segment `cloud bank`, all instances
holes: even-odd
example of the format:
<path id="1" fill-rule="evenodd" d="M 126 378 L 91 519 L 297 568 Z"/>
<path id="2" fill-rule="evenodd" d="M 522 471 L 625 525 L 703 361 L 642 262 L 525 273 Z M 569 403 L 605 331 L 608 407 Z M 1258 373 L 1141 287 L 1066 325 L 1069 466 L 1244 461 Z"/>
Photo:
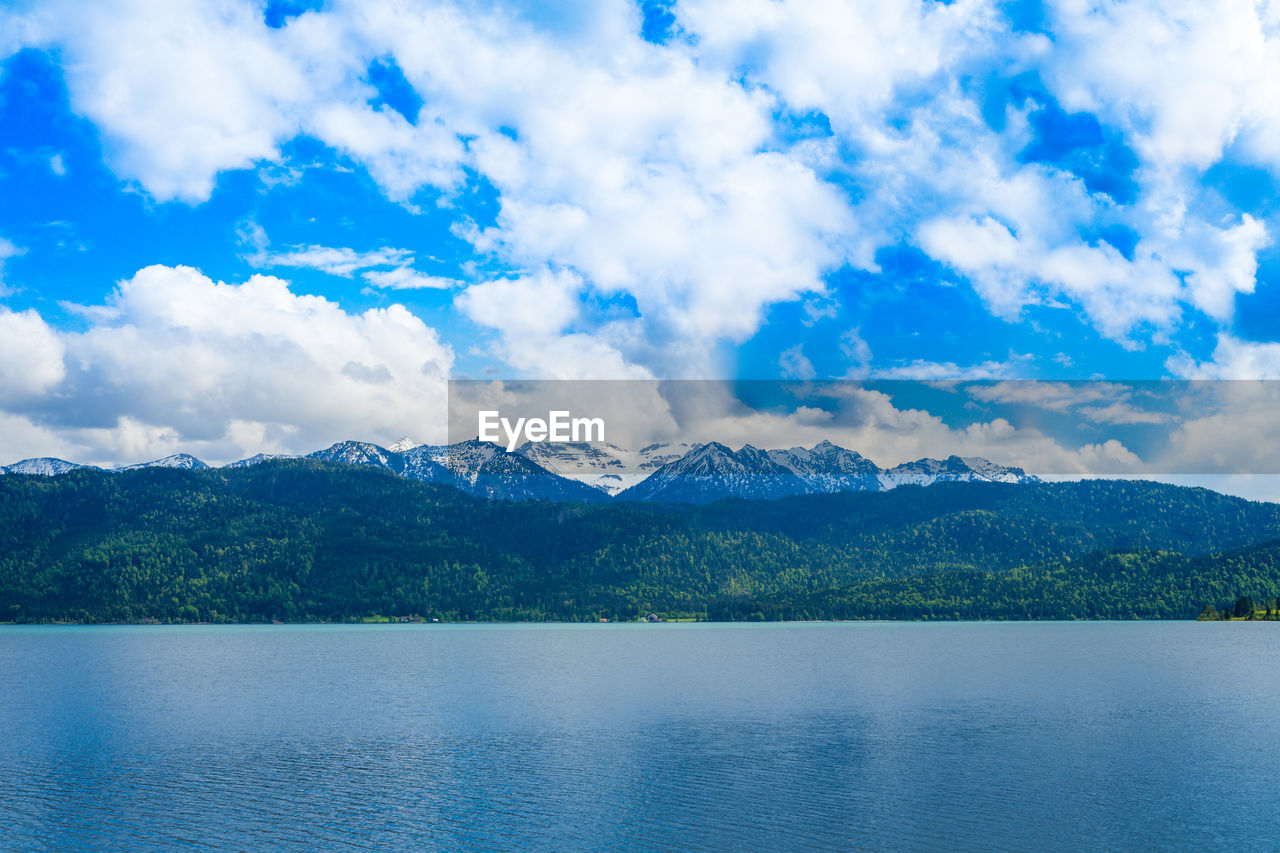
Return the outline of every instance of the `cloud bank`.
<path id="1" fill-rule="evenodd" d="M 140 461 L 183 450 L 222 463 L 259 452 L 305 453 L 352 435 L 390 443 L 403 433 L 442 441 L 445 382 L 454 356 L 422 322 L 399 305 L 352 315 L 324 298 L 294 294 L 285 280 L 260 274 L 239 285 L 216 282 L 188 267 L 150 266 L 123 282 L 104 304 L 74 307 L 88 325 L 82 332 L 54 330 L 34 312 L 0 312 L 0 382 L 6 393 L 8 455 L 65 455 L 73 460 L 101 464 Z"/>

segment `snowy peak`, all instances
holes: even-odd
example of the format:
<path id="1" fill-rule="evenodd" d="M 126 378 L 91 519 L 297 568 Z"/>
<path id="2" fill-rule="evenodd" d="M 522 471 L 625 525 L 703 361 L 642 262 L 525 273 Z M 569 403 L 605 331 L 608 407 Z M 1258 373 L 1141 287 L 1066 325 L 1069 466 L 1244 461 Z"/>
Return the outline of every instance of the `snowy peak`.
<path id="1" fill-rule="evenodd" d="M 297 458 L 296 456 L 285 454 L 268 454 L 258 453 L 253 456 L 230 463 L 222 467 L 231 468 L 238 468 L 245 467 L 276 459 L 286 459 Z"/>
<path id="2" fill-rule="evenodd" d="M 433 455 L 442 448 L 423 445 L 416 445 L 400 454 L 401 467 L 399 473 L 409 478 L 429 482 L 438 482 L 458 486 L 452 473 L 443 467 Z"/>
<path id="3" fill-rule="evenodd" d="M 307 458 L 350 465 L 365 465 L 385 468 L 399 472 L 400 467 L 398 455 L 373 443 L 353 441 L 341 441 L 323 450 L 308 454 Z"/>
<path id="4" fill-rule="evenodd" d="M 805 482 L 792 471 L 772 460 L 767 452 L 747 445 L 737 452 L 718 442 L 709 442 L 695 447 L 682 457 L 662 466 L 646 479 L 618 495 L 623 499 L 689 503 L 706 503 L 727 497 L 766 499 L 806 492 Z"/>
<path id="5" fill-rule="evenodd" d="M 425 445 L 416 447 L 405 455 L 419 463 L 429 462 L 447 471 L 461 482 L 474 486 L 495 454 L 503 451 L 494 444 L 475 439 L 450 445 L 430 446 Z"/>
<path id="6" fill-rule="evenodd" d="M 485 497 L 515 500 L 533 499 L 594 501 L 606 498 L 601 492 L 578 482 L 560 477 L 518 454 L 508 453 L 494 444 L 473 440 L 443 446 L 415 445 L 400 453 L 371 443 L 351 441 L 340 442 L 322 451 L 310 454 L 309 458 L 342 464 L 381 467 L 412 479 L 449 485 L 471 494 Z"/>
<path id="7" fill-rule="evenodd" d="M 824 440 L 810 449 L 795 447 L 785 450 L 772 450 L 767 452 L 774 462 L 791 471 L 803 481 L 811 492 L 830 493 L 845 491 L 879 491 L 882 487 L 879 479 L 880 469 L 875 464 L 855 451 L 851 451 Z"/>
<path id="8" fill-rule="evenodd" d="M 976 477 L 993 482 L 1019 483 L 1026 482 L 1041 482 L 1039 477 L 1027 474 L 1021 467 L 1003 466 L 989 461 L 981 457 L 959 457 L 961 461 L 971 469 Z"/>
<path id="9" fill-rule="evenodd" d="M 407 436 L 403 436 L 386 449 L 394 453 L 403 453 L 421 445 L 419 443 Z"/>
<path id="10" fill-rule="evenodd" d="M 520 453 L 509 453 L 492 443 L 474 439 L 450 445 L 417 447 L 406 453 L 405 469 L 407 476 L 415 476 L 416 466 L 429 463 L 445 471 L 457 487 L 472 494 L 493 498 L 517 500 L 532 499 L 582 501 L 599 501 L 607 498 L 601 491 L 576 480 L 565 478 L 541 466 Z"/>
<path id="11" fill-rule="evenodd" d="M 49 457 L 28 458 L 2 468 L 5 473 L 45 476 L 55 476 L 75 470 L 92 467 L 69 462 L 61 459 Z"/>
<path id="12" fill-rule="evenodd" d="M 123 471 L 157 467 L 190 470 L 201 470 L 211 467 L 201 460 L 189 454 L 180 453 L 171 455 L 155 460 L 122 467 L 118 470 Z"/>
<path id="13" fill-rule="evenodd" d="M 639 483 L 660 467 L 685 455 L 693 446 L 685 443 L 663 443 L 647 445 L 639 450 L 628 450 L 606 442 L 582 443 L 527 442 L 516 451 L 542 467 L 560 476 L 579 481 L 612 495 Z"/>
<path id="14" fill-rule="evenodd" d="M 902 464 L 881 472 L 880 477 L 882 487 L 887 489 L 906 484 L 929 485 L 936 482 L 993 482 L 1012 483 L 1039 482 L 1039 478 L 1027 474 L 1021 468 L 998 465 L 980 457 L 961 457 L 953 455 L 944 460 L 926 458 Z"/>

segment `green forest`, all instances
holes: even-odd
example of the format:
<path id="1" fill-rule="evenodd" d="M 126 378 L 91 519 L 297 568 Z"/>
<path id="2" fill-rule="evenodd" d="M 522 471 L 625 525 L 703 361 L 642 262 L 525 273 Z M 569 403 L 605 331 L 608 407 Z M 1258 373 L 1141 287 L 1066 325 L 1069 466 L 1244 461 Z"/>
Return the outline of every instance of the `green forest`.
<path id="1" fill-rule="evenodd" d="M 704 507 L 492 501 L 371 469 L 291 459 L 235 469 L 192 471 L 153 468 L 117 473 L 81 470 L 55 477 L 0 476 L 0 622 L 108 622 L 349 621 L 376 617 L 463 620 L 633 620 L 649 617 L 724 620 L 869 619 L 1193 619 L 1207 610 L 1233 610 L 1241 598 L 1272 603 L 1280 592 L 1280 505 L 1250 502 L 1205 490 L 1134 481 L 1089 481 L 1048 484 L 946 483 L 874 493 L 802 496 L 773 501 L 727 500 Z"/>

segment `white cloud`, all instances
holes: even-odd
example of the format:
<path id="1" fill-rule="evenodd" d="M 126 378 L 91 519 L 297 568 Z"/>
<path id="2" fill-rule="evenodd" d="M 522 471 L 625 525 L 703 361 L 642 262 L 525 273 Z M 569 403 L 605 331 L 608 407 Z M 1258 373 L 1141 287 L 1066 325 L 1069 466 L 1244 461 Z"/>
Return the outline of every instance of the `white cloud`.
<path id="1" fill-rule="evenodd" d="M 1261 381 L 1220 381 L 1187 383 L 1186 417 L 1171 434 L 1159 461 L 1159 471 L 1177 474 L 1199 473 L 1261 475 L 1280 474 L 1280 419 L 1275 418 L 1280 406 L 1280 382 L 1265 380 Z"/>
<path id="2" fill-rule="evenodd" d="M 1168 404 L 1168 390 L 1175 386 L 1153 386 L 1143 383 L 1121 383 L 1101 381 L 1076 382 L 1062 381 L 1007 380 L 993 383 L 967 386 L 966 393 L 975 400 L 992 403 L 1027 405 L 1053 412 L 1074 414 L 1084 423 L 1113 425 L 1164 424 L 1178 421 L 1178 417 L 1158 407 L 1161 403 Z"/>
<path id="3" fill-rule="evenodd" d="M 675 8 L 682 25 L 698 35 L 700 55 L 724 67 L 754 66 L 754 73 L 774 87 L 797 110 L 823 109 L 847 132 L 858 133 L 865 122 L 877 123 L 902 87 L 920 85 L 968 52 L 990 50 L 990 39 L 1000 30 L 999 20 L 987 3 L 964 0 L 951 4 L 904 2 L 852 3 L 824 0 L 779 3 L 768 0 L 686 0 Z"/>
<path id="4" fill-rule="evenodd" d="M 962 366 L 954 362 L 942 362 L 917 359 L 907 363 L 875 369 L 868 374 L 878 379 L 937 381 L 968 379 L 988 379 L 1014 377 L 1019 373 L 1019 365 L 1014 361 L 1003 362 L 991 360 Z"/>
<path id="5" fill-rule="evenodd" d="M 1102 406 L 1084 406 L 1079 409 L 1080 414 L 1090 421 L 1101 424 L 1129 425 L 1142 424 L 1163 424 L 1176 420 L 1175 416 L 1168 413 L 1144 410 L 1126 402 L 1115 402 Z"/>
<path id="6" fill-rule="evenodd" d="M 1236 293 L 1253 293 L 1256 281 L 1258 251 L 1270 244 L 1271 240 L 1264 224 L 1245 213 L 1238 225 L 1227 228 L 1216 228 L 1203 224 L 1184 232 L 1181 247 L 1185 248 L 1193 241 L 1199 243 L 1190 253 L 1176 252 L 1170 262 L 1191 271 L 1186 280 L 1191 302 L 1211 317 L 1221 320 L 1231 320 Z M 1180 256 L 1185 257 L 1185 262 L 1179 264 Z"/>
<path id="7" fill-rule="evenodd" d="M 22 406 L 21 415 L 48 433 L 76 460 L 103 463 L 134 462 L 182 449 L 216 462 L 264 451 L 308 452 L 345 437 L 389 441 L 407 433 L 442 441 L 445 383 L 453 356 L 432 331 L 399 304 L 351 315 L 324 298 L 294 294 L 283 279 L 258 275 L 239 285 L 214 282 L 190 267 L 150 266 L 122 283 L 107 303 L 82 310 L 89 327 L 81 332 L 52 332 L 34 312 L 0 314 L 2 363 L 15 369 L 0 375 L 0 389 L 9 397 L 46 392 Z"/>
<path id="8" fill-rule="evenodd" d="M 16 313 L 0 306 L 0 399 L 11 402 L 41 395 L 59 383 L 65 374 L 64 347 L 56 332 L 32 309 Z"/>
<path id="9" fill-rule="evenodd" d="M 455 301 L 459 308 L 476 322 L 496 328 L 507 334 L 551 338 L 559 334 L 576 319 L 579 313 L 578 294 L 583 286 L 582 278 L 571 272 L 547 270 L 533 276 L 515 279 L 499 279 L 473 285 L 457 296 Z"/>
<path id="10" fill-rule="evenodd" d="M 406 202 L 423 186 L 451 189 L 458 185 L 463 177 L 460 164 L 464 156 L 463 146 L 455 134 L 435 123 L 411 125 L 400 114 L 388 109 L 373 109 L 363 105 L 336 103 L 321 107 L 310 120 L 310 126 L 320 138 L 363 164 L 387 196 L 395 201 Z"/>
<path id="11" fill-rule="evenodd" d="M 1154 0 L 1094 4 L 1066 0 L 1053 4 L 1049 11 L 1055 38 L 1054 50 L 1044 58 L 1043 71 L 1067 109 L 1092 111 L 1130 132 L 1145 162 L 1159 170 L 1187 166 L 1203 170 L 1219 159 L 1225 147 L 1242 135 L 1248 146 L 1272 158 L 1280 153 L 1272 132 L 1280 120 L 1280 89 L 1280 51 L 1275 7 L 1243 0 L 1215 2 L 1161 2 Z"/>
<path id="12" fill-rule="evenodd" d="M 500 336 L 502 357 L 522 376 L 571 379 L 644 378 L 649 375 L 644 369 L 629 363 L 620 351 L 619 342 L 625 343 L 626 324 L 599 327 L 589 335 L 573 329 L 583 314 L 579 296 L 584 286 L 582 278 L 569 270 L 543 270 L 533 275 L 514 279 L 499 279 L 472 285 L 455 297 L 455 306 L 474 322 L 494 328 Z"/>
<path id="13" fill-rule="evenodd" d="M 254 222 L 247 222 L 240 225 L 240 242 L 255 249 L 244 259 L 256 268 L 284 267 L 312 269 L 336 276 L 350 278 L 358 274 L 373 287 L 396 290 L 421 289 L 450 289 L 458 286 L 462 283 L 453 279 L 429 275 L 412 268 L 415 258 L 410 250 L 390 247 L 363 252 L 347 247 L 334 247 L 318 245 L 298 246 L 278 251 L 268 251 L 269 240 L 264 230 Z"/>
<path id="14" fill-rule="evenodd" d="M 1220 334 L 1212 356 L 1207 361 L 1197 361 L 1184 354 L 1170 358 L 1165 366 L 1174 375 L 1189 379 L 1268 380 L 1280 379 L 1280 343 L 1244 341 L 1230 334 Z"/>
<path id="15" fill-rule="evenodd" d="M 802 345 L 798 344 L 780 353 L 779 366 L 783 377 L 794 379 L 813 379 L 816 375 L 816 371 L 811 361 L 804 354 Z"/>
<path id="16" fill-rule="evenodd" d="M 988 216 L 980 221 L 941 219 L 925 222 L 918 231 L 922 248 L 969 276 L 978 292 L 996 312 L 1012 320 L 1024 305 L 1044 302 L 1045 295 L 1066 297 L 1083 306 L 1101 333 L 1126 343 L 1137 325 L 1168 329 L 1181 317 L 1181 303 L 1189 302 L 1217 319 L 1228 320 L 1233 312 L 1235 294 L 1253 292 L 1257 251 L 1269 242 L 1264 227 L 1246 214 L 1239 225 L 1221 230 L 1199 223 L 1200 246 L 1193 246 L 1186 231 L 1178 233 L 1184 241 L 1159 254 L 1140 242 L 1131 261 L 1107 243 L 1048 246 L 1035 236 L 1019 239 L 1005 226 Z M 1184 286 L 1174 269 L 1189 271 Z"/>
<path id="17" fill-rule="evenodd" d="M 361 276 L 375 287 L 395 290 L 410 289 L 449 289 L 459 286 L 461 282 L 448 278 L 429 275 L 405 266 L 399 266 L 389 270 L 366 270 Z"/>
<path id="18" fill-rule="evenodd" d="M 1108 404 L 1131 397 L 1132 391 L 1125 385 L 1101 381 L 1083 383 L 1022 380 L 1015 380 L 969 386 L 967 390 L 969 395 L 975 399 L 986 402 L 1026 404 L 1052 411 L 1065 412 L 1089 405 Z"/>
<path id="19" fill-rule="evenodd" d="M 74 461 L 81 447 L 67 441 L 59 432 L 36 424 L 27 416 L 0 411 L 0 465 L 6 465 L 27 458 L 50 456 Z"/>
<path id="20" fill-rule="evenodd" d="M 851 378 L 863 375 L 867 372 L 872 361 L 872 352 L 870 346 L 862 336 L 860 327 L 854 327 L 847 330 L 841 337 L 839 346 L 841 351 L 851 365 L 850 370 Z"/>
<path id="21" fill-rule="evenodd" d="M 91 118 L 105 133 L 108 160 L 121 175 L 138 181 L 156 199 L 204 200 L 210 196 L 218 171 L 248 167 L 258 161 L 276 157 L 278 143 L 294 134 L 304 107 L 318 86 L 325 87 L 323 68 L 291 55 L 295 33 L 268 30 L 256 5 L 229 1 L 176 0 L 159 6 L 140 0 L 111 3 L 51 5 L 43 36 L 61 48 L 73 108 Z"/>
<path id="22" fill-rule="evenodd" d="M 0 297 L 7 295 L 13 291 L 5 285 L 4 272 L 5 261 L 9 258 L 23 254 L 24 250 L 20 248 L 5 238 L 0 237 Z"/>
<path id="23" fill-rule="evenodd" d="M 412 253 L 404 249 L 384 248 L 369 252 L 358 252 L 350 248 L 311 245 L 280 252 L 259 251 L 247 258 L 256 267 L 288 267 L 313 269 L 333 275 L 350 278 L 358 271 L 378 267 L 399 267 L 414 260 Z"/>

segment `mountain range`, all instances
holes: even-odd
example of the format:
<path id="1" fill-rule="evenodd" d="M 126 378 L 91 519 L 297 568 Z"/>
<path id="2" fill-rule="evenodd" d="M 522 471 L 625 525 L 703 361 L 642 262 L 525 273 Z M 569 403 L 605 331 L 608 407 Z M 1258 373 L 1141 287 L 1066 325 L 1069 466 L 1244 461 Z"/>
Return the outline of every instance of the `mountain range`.
<path id="1" fill-rule="evenodd" d="M 953 456 L 940 460 L 926 458 L 885 469 L 858 453 L 824 440 L 811 448 L 761 450 L 748 444 L 736 451 L 719 442 L 653 444 L 632 451 L 606 443 L 526 443 L 513 453 L 478 438 L 449 445 L 418 445 L 405 437 L 388 448 L 367 442 L 343 441 L 305 457 L 345 465 L 378 467 L 410 479 L 451 486 L 469 494 L 496 499 L 519 500 L 529 499 L 599 503 L 611 500 L 703 504 L 730 497 L 754 500 L 771 500 L 795 495 L 886 491 L 905 484 L 928 485 L 937 482 L 1039 482 L 1019 468 L 998 465 L 982 458 Z M 88 466 L 46 457 L 28 459 L 0 468 L 0 473 L 54 476 Z M 211 467 L 190 454 L 178 454 L 118 469 L 163 468 L 199 470 Z M 224 466 L 237 469 L 284 456 L 259 454 Z"/>

